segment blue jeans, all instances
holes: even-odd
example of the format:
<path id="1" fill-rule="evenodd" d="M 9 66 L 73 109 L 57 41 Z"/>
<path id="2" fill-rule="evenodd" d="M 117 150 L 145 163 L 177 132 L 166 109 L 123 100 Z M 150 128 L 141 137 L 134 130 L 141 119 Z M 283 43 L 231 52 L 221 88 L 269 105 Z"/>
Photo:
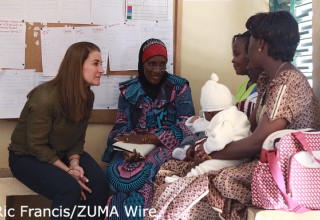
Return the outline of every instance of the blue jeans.
<path id="1" fill-rule="evenodd" d="M 81 210 L 79 206 L 84 207 L 82 214 L 84 219 L 103 219 L 105 215 L 98 213 L 98 208 L 100 205 L 103 209 L 106 205 L 107 193 L 107 179 L 105 174 L 101 168 L 89 154 L 85 152 L 81 155 L 80 162 L 80 166 L 84 169 L 85 175 L 89 180 L 89 182 L 85 184 L 92 190 L 92 194 L 85 191 L 86 196 L 86 200 L 80 200 L 81 188 L 76 179 L 63 170 L 49 163 L 45 163 L 38 160 L 35 157 L 27 155 L 21 156 L 17 155 L 10 151 L 9 156 L 9 165 L 14 177 L 23 183 L 32 190 L 52 200 L 51 213 L 55 210 L 54 215 L 60 215 L 58 216 L 52 216 L 51 219 L 81 219 L 82 217 L 76 217 L 77 213 L 70 216 L 75 206 L 76 213 Z M 67 162 L 67 158 L 65 158 L 64 162 Z M 91 217 L 87 217 L 89 212 Z"/>

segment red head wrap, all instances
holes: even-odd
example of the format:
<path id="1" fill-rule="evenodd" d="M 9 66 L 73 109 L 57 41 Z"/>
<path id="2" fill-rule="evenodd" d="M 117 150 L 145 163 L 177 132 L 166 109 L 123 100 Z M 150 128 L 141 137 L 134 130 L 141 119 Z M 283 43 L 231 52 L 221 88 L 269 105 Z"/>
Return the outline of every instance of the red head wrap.
<path id="1" fill-rule="evenodd" d="M 142 58 L 142 64 L 144 64 L 146 60 L 147 60 L 154 56 L 163 56 L 167 61 L 167 51 L 165 46 L 159 43 L 153 43 L 153 44 L 146 46 L 144 50 L 143 49 Z"/>

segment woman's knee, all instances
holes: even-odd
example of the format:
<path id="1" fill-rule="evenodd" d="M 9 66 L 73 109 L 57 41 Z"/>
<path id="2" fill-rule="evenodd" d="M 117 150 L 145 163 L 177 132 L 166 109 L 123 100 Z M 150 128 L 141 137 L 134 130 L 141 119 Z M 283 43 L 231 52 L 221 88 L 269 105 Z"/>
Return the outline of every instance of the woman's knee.
<path id="1" fill-rule="evenodd" d="M 91 185 L 92 184 L 87 184 L 92 186 L 88 186 L 93 188 L 92 189 L 92 190 L 98 192 L 100 192 L 100 194 L 105 194 L 106 196 L 108 189 L 108 183 L 106 175 L 102 172 L 102 175 L 97 176 L 93 182 L 95 182 Z M 90 181 L 88 182 L 90 183 Z"/>
<path id="2" fill-rule="evenodd" d="M 63 196 L 75 198 L 80 198 L 81 194 L 81 190 L 82 190 L 79 183 L 74 179 L 73 181 L 69 181 L 62 186 L 59 191 L 56 195 L 59 196 Z"/>
<path id="3" fill-rule="evenodd" d="M 108 182 L 106 174 L 102 171 L 101 173 L 97 178 L 97 183 L 100 185 L 104 185 L 108 184 Z"/>

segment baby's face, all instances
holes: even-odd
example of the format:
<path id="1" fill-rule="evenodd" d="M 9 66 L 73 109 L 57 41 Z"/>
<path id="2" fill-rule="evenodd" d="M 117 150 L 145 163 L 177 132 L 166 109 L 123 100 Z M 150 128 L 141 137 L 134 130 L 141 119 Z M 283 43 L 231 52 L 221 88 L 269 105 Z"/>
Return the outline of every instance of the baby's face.
<path id="1" fill-rule="evenodd" d="M 204 112 L 204 116 L 207 121 L 211 121 L 211 120 L 216 114 L 220 112 L 221 111 L 212 111 L 210 112 Z"/>

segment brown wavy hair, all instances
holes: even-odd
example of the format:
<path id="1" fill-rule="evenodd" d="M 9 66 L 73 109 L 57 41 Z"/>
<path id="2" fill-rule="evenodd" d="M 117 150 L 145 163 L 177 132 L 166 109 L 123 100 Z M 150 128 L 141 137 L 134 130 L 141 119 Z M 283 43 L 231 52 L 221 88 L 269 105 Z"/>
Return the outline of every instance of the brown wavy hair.
<path id="1" fill-rule="evenodd" d="M 91 52 L 96 51 L 100 51 L 99 47 L 92 43 L 88 42 L 77 42 L 72 45 L 68 48 L 60 65 L 58 72 L 56 76 L 53 80 L 47 82 L 48 85 L 53 85 L 58 87 L 58 97 L 61 108 L 63 113 L 67 120 L 74 122 L 75 121 L 79 121 L 83 119 L 87 119 L 91 116 L 94 98 L 94 94 L 86 84 L 83 78 L 83 65 L 85 61 L 88 57 Z M 33 92 L 31 91 L 28 96 Z"/>

